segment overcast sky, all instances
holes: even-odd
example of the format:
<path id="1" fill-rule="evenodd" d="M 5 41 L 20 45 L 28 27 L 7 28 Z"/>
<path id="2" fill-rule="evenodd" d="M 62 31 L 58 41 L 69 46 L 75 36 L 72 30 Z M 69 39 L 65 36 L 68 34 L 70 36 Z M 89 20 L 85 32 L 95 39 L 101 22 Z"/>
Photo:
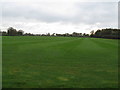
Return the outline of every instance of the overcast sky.
<path id="1" fill-rule="evenodd" d="M 0 26 L 1 30 L 5 30 L 6 31 L 8 27 L 13 27 L 17 29 L 17 30 L 21 29 L 25 31 L 25 33 L 28 32 L 36 34 L 41 33 L 70 33 L 74 32 L 83 33 L 90 33 L 91 30 L 95 30 L 103 28 L 118 28 L 118 0 L 103 0 L 105 1 L 97 0 L 92 0 L 91 2 L 86 0 L 84 0 L 84 2 L 81 0 L 4 0 L 0 2 L 0 5 L 2 10 L 0 10 L 2 14 L 0 14 L 1 19 L 2 17 L 2 23 L 1 21 Z"/>

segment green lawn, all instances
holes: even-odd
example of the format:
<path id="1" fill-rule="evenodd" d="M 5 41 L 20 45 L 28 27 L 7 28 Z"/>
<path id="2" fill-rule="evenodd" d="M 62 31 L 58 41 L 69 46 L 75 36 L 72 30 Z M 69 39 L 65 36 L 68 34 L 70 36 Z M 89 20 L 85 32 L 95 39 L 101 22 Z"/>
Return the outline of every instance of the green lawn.
<path id="1" fill-rule="evenodd" d="M 8 37 L 10 36 L 4 36 L 3 39 L 2 49 L 3 73 L 3 88 L 117 88 L 118 80 L 118 40 L 107 39 L 87 38 L 64 37 L 50 37 L 28 36 L 14 36 Z"/>

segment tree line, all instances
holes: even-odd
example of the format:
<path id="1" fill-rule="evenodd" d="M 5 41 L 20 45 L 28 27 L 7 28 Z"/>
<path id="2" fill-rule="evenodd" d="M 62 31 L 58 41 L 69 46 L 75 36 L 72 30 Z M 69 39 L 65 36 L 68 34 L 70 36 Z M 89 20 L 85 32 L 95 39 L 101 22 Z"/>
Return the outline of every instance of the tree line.
<path id="1" fill-rule="evenodd" d="M 71 34 L 68 33 L 62 34 L 53 33 L 53 34 L 48 33 L 44 34 L 38 34 L 24 33 L 24 31 L 22 30 L 17 30 L 12 27 L 9 27 L 7 30 L 7 32 L 5 31 L 0 32 L 2 33 L 2 36 L 57 36 L 72 37 L 88 37 L 99 38 L 103 38 L 116 39 L 120 39 L 120 29 L 116 29 L 108 28 L 99 30 L 101 29 L 99 29 L 96 31 L 93 30 L 89 33 L 92 33 L 90 35 L 85 33 L 80 33 L 74 32 Z"/>
<path id="2" fill-rule="evenodd" d="M 91 31 L 91 35 L 89 36 L 97 38 L 102 38 L 115 39 L 120 39 L 120 29 L 115 29 L 108 28 L 104 29 L 95 31 L 97 32 Z"/>
<path id="3" fill-rule="evenodd" d="M 18 31 L 12 27 L 10 27 L 7 29 L 7 33 L 6 31 L 2 31 L 2 36 L 23 36 L 24 34 L 23 35 L 24 31 L 22 30 L 18 30 Z"/>
<path id="4" fill-rule="evenodd" d="M 12 27 L 9 27 L 7 30 L 7 32 L 5 31 L 0 32 L 2 33 L 2 36 L 62 36 L 66 37 L 64 36 L 71 37 L 89 37 L 89 34 L 83 33 L 85 34 L 74 32 L 71 34 L 68 33 L 62 34 L 53 33 L 53 34 L 48 33 L 44 34 L 36 34 L 28 33 L 24 33 L 24 31 L 22 30 L 17 30 Z"/>

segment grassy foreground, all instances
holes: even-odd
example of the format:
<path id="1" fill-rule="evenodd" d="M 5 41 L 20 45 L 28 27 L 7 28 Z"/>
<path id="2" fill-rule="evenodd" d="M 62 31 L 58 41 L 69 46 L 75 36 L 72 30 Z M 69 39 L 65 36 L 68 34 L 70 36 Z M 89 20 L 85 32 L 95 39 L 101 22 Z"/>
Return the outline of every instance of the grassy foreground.
<path id="1" fill-rule="evenodd" d="M 62 37 L 48 37 L 26 36 L 15 36 L 11 37 L 7 36 L 3 38 L 2 50 L 3 74 L 3 88 L 35 88 L 88 88 L 117 88 L 118 80 L 118 40 L 103 39 L 91 38 L 84 38 Z"/>

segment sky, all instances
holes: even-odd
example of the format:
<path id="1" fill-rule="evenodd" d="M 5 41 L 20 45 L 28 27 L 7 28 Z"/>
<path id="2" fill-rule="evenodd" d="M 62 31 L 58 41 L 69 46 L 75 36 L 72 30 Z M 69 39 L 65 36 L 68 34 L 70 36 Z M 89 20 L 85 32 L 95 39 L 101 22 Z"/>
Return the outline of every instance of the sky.
<path id="1" fill-rule="evenodd" d="M 49 33 L 71 33 L 76 32 L 81 33 L 85 33 L 89 34 L 92 30 L 95 30 L 105 28 L 118 28 L 118 2 L 119 0 L 76 0 L 3 0 L 1 1 L 0 2 L 0 28 L 2 31 L 6 31 L 8 27 L 12 27 L 18 30 L 23 30 L 25 34 L 26 33 L 42 34 Z"/>

